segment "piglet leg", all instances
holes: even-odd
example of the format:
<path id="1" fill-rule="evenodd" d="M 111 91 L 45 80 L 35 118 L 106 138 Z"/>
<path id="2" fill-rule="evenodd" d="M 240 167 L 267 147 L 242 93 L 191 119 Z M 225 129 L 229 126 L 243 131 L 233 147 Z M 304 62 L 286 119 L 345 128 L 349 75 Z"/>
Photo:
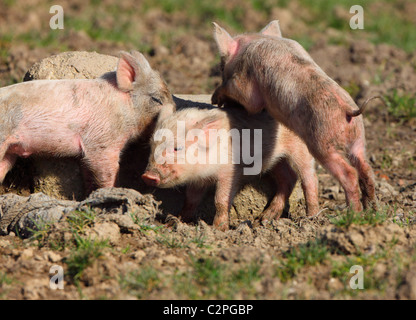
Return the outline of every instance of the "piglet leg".
<path id="1" fill-rule="evenodd" d="M 0 184 L 2 183 L 5 177 L 8 172 L 13 166 L 17 158 L 17 156 L 12 154 L 5 154 L 3 158 L 0 162 Z"/>
<path id="2" fill-rule="evenodd" d="M 218 180 L 217 185 L 215 196 L 215 202 L 216 212 L 213 223 L 214 227 L 219 230 L 224 231 L 229 230 L 229 211 L 231 207 L 234 197 L 237 191 L 237 187 L 235 187 L 239 185 L 240 176 L 236 176 L 233 171 L 223 174 L 219 174 L 220 179 Z"/>
<path id="3" fill-rule="evenodd" d="M 366 158 L 364 148 L 358 150 L 354 150 L 353 156 L 351 158 L 351 162 L 356 169 L 358 173 L 360 187 L 362 195 L 362 203 L 365 209 L 370 207 L 375 210 L 377 210 L 377 205 L 375 191 L 375 184 L 374 173 Z"/>
<path id="4" fill-rule="evenodd" d="M 184 205 L 180 214 L 182 221 L 187 222 L 194 222 L 195 218 L 194 214 L 198 206 L 201 202 L 205 194 L 207 187 L 205 184 L 199 185 L 191 184 L 186 187 L 186 192 Z"/>
<path id="5" fill-rule="evenodd" d="M 275 219 L 279 218 L 283 212 L 285 205 L 291 194 L 296 183 L 297 179 L 297 175 L 293 169 L 291 168 L 286 159 L 283 159 L 274 166 L 272 170 L 272 174 L 276 181 L 277 186 L 275 195 L 272 200 L 267 209 L 263 213 L 260 218 L 262 222 L 266 222 Z"/>
<path id="6" fill-rule="evenodd" d="M 337 153 L 331 153 L 328 157 L 321 162 L 324 167 L 340 182 L 345 192 L 346 196 L 347 203 L 354 211 L 358 212 L 362 211 L 362 206 L 360 200 L 359 188 L 358 183 L 358 176 L 357 172 L 348 162 L 343 156 Z"/>
<path id="7" fill-rule="evenodd" d="M 98 150 L 90 151 L 91 152 L 86 151 L 84 161 L 87 165 L 93 175 L 96 182 L 99 188 L 114 187 L 117 185 L 118 174 L 119 168 L 119 156 L 121 151 L 118 147 L 117 149 L 107 149 L 96 151 Z"/>

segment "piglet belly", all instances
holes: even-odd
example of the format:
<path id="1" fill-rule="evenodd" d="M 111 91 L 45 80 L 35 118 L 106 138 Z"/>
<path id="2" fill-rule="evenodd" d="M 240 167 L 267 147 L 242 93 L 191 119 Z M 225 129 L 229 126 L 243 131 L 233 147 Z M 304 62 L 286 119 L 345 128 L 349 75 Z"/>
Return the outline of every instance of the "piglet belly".
<path id="1" fill-rule="evenodd" d="M 17 139 L 16 143 L 12 144 L 9 149 L 9 152 L 16 154 L 22 157 L 27 157 L 33 154 L 46 155 L 50 155 L 60 157 L 81 155 L 83 150 L 82 145 L 81 137 L 77 134 L 68 130 L 57 130 L 50 129 L 48 130 L 25 130 L 21 131 L 16 135 Z"/>

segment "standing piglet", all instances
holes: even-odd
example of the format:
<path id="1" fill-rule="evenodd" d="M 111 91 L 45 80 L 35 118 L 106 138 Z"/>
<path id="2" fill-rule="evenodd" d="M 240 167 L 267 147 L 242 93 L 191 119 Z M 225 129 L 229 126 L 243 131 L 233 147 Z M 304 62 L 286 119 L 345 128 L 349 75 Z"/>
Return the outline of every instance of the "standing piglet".
<path id="1" fill-rule="evenodd" d="M 258 113 L 264 108 L 278 121 L 292 130 L 303 139 L 312 155 L 340 182 L 345 191 L 347 203 L 356 211 L 361 211 L 359 186 L 361 187 L 362 201 L 366 208 L 371 204 L 376 208 L 375 187 L 373 170 L 366 159 L 364 127 L 360 109 L 356 105 L 350 95 L 328 76 L 324 72 L 312 59 L 299 43 L 290 39 L 282 38 L 278 21 L 273 21 L 258 34 L 249 34 L 232 37 L 223 29 L 215 24 L 214 34 L 222 60 L 222 84 L 217 88 L 212 97 L 212 102 L 221 106 L 226 100 L 233 100 L 241 104 L 251 113 Z"/>
<path id="2" fill-rule="evenodd" d="M 259 174 L 270 171 L 277 183 L 276 194 L 261 218 L 264 222 L 280 216 L 299 176 L 301 180 L 309 215 L 314 215 L 319 211 L 318 196 L 318 185 L 313 159 L 302 140 L 285 127 L 277 123 L 265 112 L 251 116 L 240 106 L 230 106 L 225 109 L 208 107 L 186 107 L 175 112 L 173 107 L 164 109 L 160 114 L 151 143 L 151 152 L 148 166 L 141 178 L 149 185 L 165 188 L 186 184 L 185 204 L 180 215 L 184 221 L 192 220 L 196 209 L 209 185 L 216 184 L 215 202 L 216 212 L 213 225 L 220 230 L 227 230 L 229 226 L 229 211 L 236 193 L 240 189 L 245 176 Z"/>
<path id="3" fill-rule="evenodd" d="M 27 157 L 33 154 L 42 154 L 56 156 L 79 156 L 92 174 L 98 187 L 115 187 L 118 173 L 120 154 L 128 142 L 139 136 L 155 118 L 164 105 L 174 103 L 166 85 L 159 75 L 153 71 L 144 56 L 138 52 L 127 53 L 121 52 L 116 72 L 108 72 L 99 78 L 91 80 L 39 80 L 12 85 L 0 89 L 0 184 L 18 157 Z M 92 183 L 86 187 L 91 192 Z M 90 179 L 85 179 L 90 183 Z"/>

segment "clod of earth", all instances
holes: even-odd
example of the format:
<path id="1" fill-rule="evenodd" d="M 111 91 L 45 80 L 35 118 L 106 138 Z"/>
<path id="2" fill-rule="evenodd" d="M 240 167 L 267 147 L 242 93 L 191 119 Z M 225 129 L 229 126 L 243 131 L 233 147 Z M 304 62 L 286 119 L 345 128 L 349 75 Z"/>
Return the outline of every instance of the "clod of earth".
<path id="1" fill-rule="evenodd" d="M 41 193 L 37 193 L 27 197 L 20 196 L 13 194 L 0 195 L 0 235 L 6 235 L 11 232 L 15 232 L 24 237 L 30 236 L 32 232 L 48 224 L 58 223 L 75 211 L 89 210 L 93 210 L 98 214 L 106 214 L 110 220 L 124 230 L 138 228 L 130 214 L 133 212 L 143 220 L 149 223 L 155 220 L 156 214 L 160 213 L 159 204 L 151 195 L 144 195 L 132 189 L 116 188 L 104 188 L 96 190 L 86 199 L 80 202 L 67 200 L 58 200 Z M 100 233 L 104 232 L 102 226 L 95 231 L 98 238 L 100 237 Z"/>

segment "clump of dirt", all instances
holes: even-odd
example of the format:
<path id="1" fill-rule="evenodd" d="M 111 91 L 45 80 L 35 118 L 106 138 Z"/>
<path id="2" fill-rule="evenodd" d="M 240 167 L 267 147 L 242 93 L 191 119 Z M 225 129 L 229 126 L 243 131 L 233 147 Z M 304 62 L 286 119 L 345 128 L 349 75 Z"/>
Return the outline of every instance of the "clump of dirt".
<path id="1" fill-rule="evenodd" d="M 369 253 L 374 253 L 380 247 L 385 247 L 394 243 L 395 248 L 405 247 L 411 245 L 415 242 L 415 230 L 406 230 L 395 224 L 373 226 L 371 225 L 363 226 L 354 225 L 347 229 L 328 226 L 321 230 L 321 238 L 329 244 L 334 249 L 346 254 Z"/>

